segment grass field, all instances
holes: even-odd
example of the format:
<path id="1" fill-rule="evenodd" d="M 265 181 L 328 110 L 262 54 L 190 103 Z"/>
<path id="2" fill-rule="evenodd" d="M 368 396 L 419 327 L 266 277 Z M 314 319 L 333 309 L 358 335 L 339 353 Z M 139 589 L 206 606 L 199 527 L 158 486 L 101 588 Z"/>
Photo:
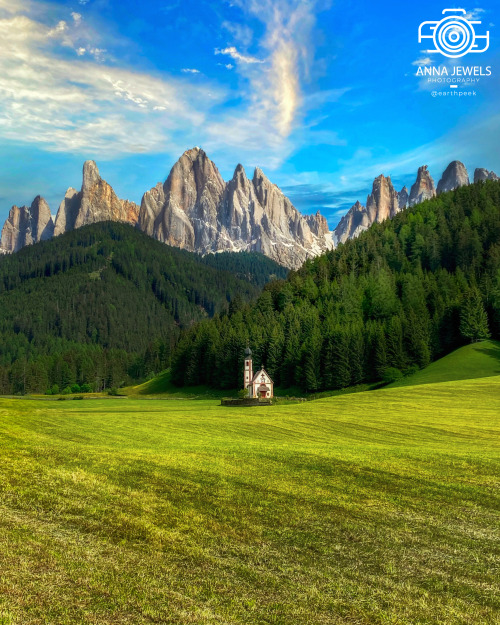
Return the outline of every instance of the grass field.
<path id="1" fill-rule="evenodd" d="M 472 380 L 383 389 L 292 405 L 241 409 L 220 407 L 217 401 L 122 399 L 67 401 L 0 400 L 0 625 L 69 624 L 347 624 L 352 625 L 485 624 L 500 623 L 500 376 Z"/>

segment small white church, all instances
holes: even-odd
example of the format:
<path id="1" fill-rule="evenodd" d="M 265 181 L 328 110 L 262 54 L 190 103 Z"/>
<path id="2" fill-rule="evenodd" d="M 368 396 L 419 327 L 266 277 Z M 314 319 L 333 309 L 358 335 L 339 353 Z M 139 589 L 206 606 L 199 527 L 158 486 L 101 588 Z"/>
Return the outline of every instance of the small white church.
<path id="1" fill-rule="evenodd" d="M 253 369 L 252 353 L 250 348 L 248 346 L 245 351 L 244 370 L 244 388 L 248 390 L 248 397 L 253 398 L 273 398 L 273 389 L 274 383 L 263 367 L 254 374 Z"/>

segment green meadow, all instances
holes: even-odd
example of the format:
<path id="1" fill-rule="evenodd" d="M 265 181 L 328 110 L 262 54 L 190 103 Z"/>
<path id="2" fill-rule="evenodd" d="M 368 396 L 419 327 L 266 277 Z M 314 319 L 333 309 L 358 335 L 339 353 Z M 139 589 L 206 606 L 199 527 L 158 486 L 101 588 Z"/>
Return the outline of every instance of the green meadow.
<path id="1" fill-rule="evenodd" d="M 500 342 L 492 340 L 485 340 L 461 347 L 442 358 L 433 362 L 423 369 L 412 375 L 395 382 L 391 386 L 401 386 L 427 384 L 431 383 L 458 380 L 474 379 L 500 375 Z"/>
<path id="2" fill-rule="evenodd" d="M 498 376 L 400 387 L 321 399 L 300 404 L 240 409 L 221 407 L 217 400 L 121 398 L 74 401 L 0 399 L 0 625 L 131 624 L 347 624 L 351 625 L 500 624 L 500 380 Z"/>

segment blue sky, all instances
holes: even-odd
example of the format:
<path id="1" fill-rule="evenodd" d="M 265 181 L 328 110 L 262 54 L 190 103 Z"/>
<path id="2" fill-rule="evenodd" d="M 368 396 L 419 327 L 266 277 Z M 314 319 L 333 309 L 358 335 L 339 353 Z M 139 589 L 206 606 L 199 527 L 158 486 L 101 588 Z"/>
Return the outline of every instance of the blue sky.
<path id="1" fill-rule="evenodd" d="M 92 158 L 120 197 L 140 202 L 143 192 L 164 179 L 181 152 L 196 145 L 204 148 L 227 180 L 241 161 L 250 177 L 254 166 L 260 166 L 274 183 L 279 185 L 303 213 L 322 211 L 332 227 L 357 198 L 364 203 L 374 177 L 381 173 L 392 176 L 396 188 L 413 183 L 418 166 L 427 163 L 436 182 L 450 160 L 463 160 L 472 175 L 475 166 L 500 171 L 500 84 L 500 47 L 496 36 L 500 13 L 497 1 L 464 6 L 470 18 L 483 21 L 476 31 L 490 31 L 490 50 L 453 61 L 427 52 L 417 40 L 418 25 L 425 20 L 439 20 L 446 5 L 424 0 L 411 4 L 382 1 L 333 2 L 318 0 L 145 1 L 80 0 L 45 3 L 32 0 L 0 0 L 0 219 L 5 219 L 11 204 L 29 204 L 37 193 L 46 197 L 54 214 L 68 186 L 80 188 L 82 161 Z M 492 76 L 480 79 L 474 98 L 431 97 L 432 86 L 415 75 L 419 62 L 425 66 L 490 65 Z"/>

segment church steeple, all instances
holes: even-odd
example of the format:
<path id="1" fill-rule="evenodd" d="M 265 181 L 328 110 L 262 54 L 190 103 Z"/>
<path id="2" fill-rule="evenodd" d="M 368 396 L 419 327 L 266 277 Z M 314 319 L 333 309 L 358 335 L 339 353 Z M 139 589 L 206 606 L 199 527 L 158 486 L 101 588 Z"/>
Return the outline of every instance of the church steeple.
<path id="1" fill-rule="evenodd" d="M 249 391 L 249 396 L 252 396 L 252 389 L 251 385 L 253 378 L 253 370 L 252 351 L 248 345 L 244 353 L 245 354 L 244 369 L 244 381 L 243 388 L 248 389 Z"/>

